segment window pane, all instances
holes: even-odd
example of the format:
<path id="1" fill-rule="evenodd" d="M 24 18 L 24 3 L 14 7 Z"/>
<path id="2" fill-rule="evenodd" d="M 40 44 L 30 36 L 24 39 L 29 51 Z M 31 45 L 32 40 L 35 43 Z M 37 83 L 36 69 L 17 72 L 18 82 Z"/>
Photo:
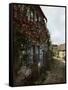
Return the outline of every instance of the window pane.
<path id="1" fill-rule="evenodd" d="M 28 7 L 27 11 L 27 15 L 29 21 L 30 19 L 30 9 Z"/>
<path id="2" fill-rule="evenodd" d="M 29 65 L 31 63 L 33 63 L 33 48 L 31 47 L 28 51 L 28 61 Z"/>
<path id="3" fill-rule="evenodd" d="M 30 58 L 29 63 L 33 63 L 33 56 L 31 54 L 29 57 L 29 60 Z"/>
<path id="4" fill-rule="evenodd" d="M 38 54 L 38 47 L 36 45 L 35 50 L 36 48 L 36 54 Z"/>
<path id="5" fill-rule="evenodd" d="M 33 11 L 31 11 L 31 21 L 33 21 Z"/>
<path id="6" fill-rule="evenodd" d="M 33 48 L 31 46 L 31 55 L 33 55 Z"/>
<path id="7" fill-rule="evenodd" d="M 34 16 L 35 20 L 36 22 L 37 20 L 37 16 L 35 11 L 35 18 Z"/>
<path id="8" fill-rule="evenodd" d="M 39 17 L 39 21 L 41 21 L 41 17 Z"/>

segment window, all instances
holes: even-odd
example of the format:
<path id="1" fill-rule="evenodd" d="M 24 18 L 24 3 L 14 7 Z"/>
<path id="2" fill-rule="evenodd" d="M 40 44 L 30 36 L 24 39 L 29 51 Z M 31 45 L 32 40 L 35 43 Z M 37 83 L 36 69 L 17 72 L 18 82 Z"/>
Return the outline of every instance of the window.
<path id="1" fill-rule="evenodd" d="M 41 21 L 41 17 L 39 17 L 39 23 Z"/>
<path id="2" fill-rule="evenodd" d="M 24 11 L 24 5 L 22 5 L 21 10 Z"/>
<path id="3" fill-rule="evenodd" d="M 37 20 L 37 16 L 35 11 L 35 15 L 34 18 L 36 22 Z"/>
<path id="4" fill-rule="evenodd" d="M 37 46 L 35 47 L 36 53 L 38 56 L 38 47 Z"/>
<path id="5" fill-rule="evenodd" d="M 31 18 L 31 20 L 32 22 L 34 17 L 33 16 L 33 11 L 32 10 L 30 14 Z"/>
<path id="6" fill-rule="evenodd" d="M 30 8 L 28 8 L 27 11 L 27 15 L 26 15 L 28 18 L 28 22 L 30 19 Z"/>
<path id="7" fill-rule="evenodd" d="M 27 50 L 28 56 L 28 61 L 29 65 L 31 63 L 33 63 L 33 48 L 31 48 L 33 47 L 29 48 L 28 52 Z"/>

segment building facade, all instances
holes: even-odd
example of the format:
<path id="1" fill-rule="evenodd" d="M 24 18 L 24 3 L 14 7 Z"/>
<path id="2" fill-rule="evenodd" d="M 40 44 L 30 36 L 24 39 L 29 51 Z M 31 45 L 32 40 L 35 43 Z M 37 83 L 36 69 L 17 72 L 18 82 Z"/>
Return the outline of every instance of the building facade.
<path id="1" fill-rule="evenodd" d="M 40 7 L 41 6 L 35 5 L 14 5 L 14 18 L 13 16 L 14 20 L 14 31 L 16 36 L 19 37 L 16 33 L 18 32 L 19 36 L 20 34 L 21 40 L 17 41 L 15 41 L 15 46 L 17 42 L 19 43 L 17 47 L 18 48 L 19 46 L 20 50 L 19 48 L 18 51 L 19 52 L 18 55 L 20 60 L 19 60 L 22 65 L 23 61 L 23 56 L 27 55 L 26 56 L 27 59 L 26 60 L 29 65 L 32 64 L 37 64 L 39 66 L 46 64 L 46 60 L 47 60 L 46 54 L 49 48 L 50 38 L 49 32 L 47 28 L 47 19 L 43 12 L 42 11 Z M 16 49 L 16 46 L 15 47 Z"/>
<path id="2" fill-rule="evenodd" d="M 59 58 L 64 59 L 65 59 L 65 44 L 62 44 L 58 46 L 59 54 Z"/>

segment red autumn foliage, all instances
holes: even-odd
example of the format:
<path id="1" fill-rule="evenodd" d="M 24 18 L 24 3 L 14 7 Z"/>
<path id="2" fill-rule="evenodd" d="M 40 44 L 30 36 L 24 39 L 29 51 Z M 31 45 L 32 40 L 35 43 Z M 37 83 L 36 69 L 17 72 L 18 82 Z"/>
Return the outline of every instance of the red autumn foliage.
<path id="1" fill-rule="evenodd" d="M 35 21 L 31 22 L 33 21 L 28 21 L 27 16 L 24 14 L 26 13 L 26 9 L 25 7 L 24 12 L 21 11 L 21 7 L 19 6 L 15 6 L 14 9 L 14 16 L 13 17 L 15 26 L 19 28 L 20 29 L 20 33 L 24 34 L 26 37 L 30 38 L 33 42 L 38 43 L 42 43 L 46 41 L 48 34 L 48 28 L 47 30 L 46 26 L 41 26 L 40 22 Z M 24 15 L 25 15 L 25 16 L 24 16 Z"/>

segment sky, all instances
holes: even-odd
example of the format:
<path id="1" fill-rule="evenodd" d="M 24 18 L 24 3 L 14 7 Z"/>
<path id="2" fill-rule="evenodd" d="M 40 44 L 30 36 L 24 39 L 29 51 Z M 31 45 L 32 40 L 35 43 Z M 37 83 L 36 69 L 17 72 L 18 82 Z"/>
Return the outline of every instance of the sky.
<path id="1" fill-rule="evenodd" d="M 52 44 L 57 44 L 57 45 L 65 43 L 65 8 L 63 7 L 58 7 L 44 6 L 40 6 L 44 14 L 47 18 L 48 19 L 47 26 L 50 33 L 50 37 L 51 37 Z"/>

